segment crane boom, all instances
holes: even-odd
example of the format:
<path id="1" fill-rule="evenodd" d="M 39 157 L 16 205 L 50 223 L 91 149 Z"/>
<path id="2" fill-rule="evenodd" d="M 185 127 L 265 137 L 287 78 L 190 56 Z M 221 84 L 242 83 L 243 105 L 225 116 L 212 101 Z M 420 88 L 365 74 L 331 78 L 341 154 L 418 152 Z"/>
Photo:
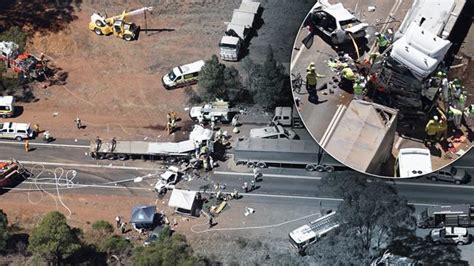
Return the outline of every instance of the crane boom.
<path id="1" fill-rule="evenodd" d="M 148 11 L 151 12 L 153 9 L 153 7 L 145 7 L 135 10 L 128 12 L 125 11 L 121 14 L 110 18 L 116 20 L 117 19 L 121 18 L 123 19 L 126 17 L 134 16 L 137 15 L 142 14 Z"/>

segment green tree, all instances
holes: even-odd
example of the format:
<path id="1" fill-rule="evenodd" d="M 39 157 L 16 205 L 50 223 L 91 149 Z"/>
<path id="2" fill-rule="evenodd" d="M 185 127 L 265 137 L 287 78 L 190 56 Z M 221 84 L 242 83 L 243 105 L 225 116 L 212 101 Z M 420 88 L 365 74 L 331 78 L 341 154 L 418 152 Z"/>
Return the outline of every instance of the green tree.
<path id="1" fill-rule="evenodd" d="M 114 232 L 114 227 L 108 222 L 104 220 L 98 220 L 92 224 L 92 229 L 97 232 L 100 236 L 105 236 Z"/>
<path id="2" fill-rule="evenodd" d="M 97 246 L 98 251 L 108 253 L 106 254 L 114 255 L 112 254 L 118 255 L 131 253 L 130 252 L 132 248 L 132 244 L 129 241 L 122 237 L 117 235 L 106 236 Z"/>
<path id="3" fill-rule="evenodd" d="M 146 247 L 138 247 L 134 249 L 132 258 L 133 265 L 145 265 L 143 266 L 151 265 L 181 265 L 186 266 L 205 265 L 205 261 L 193 255 L 193 251 L 186 241 L 186 239 L 183 235 L 177 234 L 173 234 L 172 236 L 164 238 L 162 241 L 158 241 Z"/>
<path id="4" fill-rule="evenodd" d="M 0 252 L 5 252 L 7 247 L 7 241 L 9 237 L 8 230 L 7 231 L 8 223 L 7 215 L 0 209 Z"/>
<path id="5" fill-rule="evenodd" d="M 17 26 L 12 26 L 7 30 L 1 33 L 0 34 L 0 42 L 3 41 L 10 41 L 16 43 L 19 47 L 19 51 L 24 51 L 24 49 L 26 45 L 27 38 L 27 34 L 21 30 L 21 28 Z"/>
<path id="6" fill-rule="evenodd" d="M 216 55 L 213 55 L 210 60 L 207 60 L 200 73 L 200 77 L 198 83 L 198 92 L 201 99 L 209 102 L 217 99 L 221 99 L 234 102 L 239 101 L 245 90 L 241 84 L 239 72 L 236 68 L 232 67 L 227 68 L 224 64 L 220 63 Z"/>
<path id="7" fill-rule="evenodd" d="M 416 228 L 416 221 L 414 215 L 414 209 L 405 199 L 400 197 L 394 187 L 379 179 L 373 179 L 368 181 L 367 177 L 356 173 L 350 174 L 344 173 L 330 177 L 324 178 L 323 183 L 324 187 L 344 200 L 337 207 L 337 216 L 340 226 L 333 234 L 316 245 L 309 248 L 308 253 L 319 258 L 321 263 L 342 264 L 350 261 L 357 265 L 365 265 L 385 250 L 390 243 L 408 235 L 413 235 Z"/>
<path id="8" fill-rule="evenodd" d="M 80 232 L 77 228 L 72 228 L 67 224 L 65 216 L 62 213 L 54 211 L 47 214 L 33 230 L 29 239 L 29 251 L 35 255 L 41 257 L 50 262 L 60 264 L 62 260 L 80 250 L 81 246 L 79 239 Z"/>
<path id="9" fill-rule="evenodd" d="M 260 66 L 256 68 L 256 74 L 251 76 L 250 75 L 251 82 L 249 82 L 255 86 L 254 102 L 260 105 L 266 109 L 272 108 L 278 105 L 292 105 L 292 99 L 289 77 L 286 73 L 284 66 L 279 63 L 275 60 L 272 47 L 268 45 L 268 48 L 265 62 Z"/>

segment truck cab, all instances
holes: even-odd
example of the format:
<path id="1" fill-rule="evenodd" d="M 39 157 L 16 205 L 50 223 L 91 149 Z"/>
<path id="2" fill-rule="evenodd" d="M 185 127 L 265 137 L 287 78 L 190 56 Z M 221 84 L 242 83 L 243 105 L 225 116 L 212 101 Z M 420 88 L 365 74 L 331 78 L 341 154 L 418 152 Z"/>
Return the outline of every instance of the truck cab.
<path id="1" fill-rule="evenodd" d="M 6 118 L 11 117 L 14 115 L 14 103 L 15 101 L 13 96 L 0 96 L 0 115 L 2 118 Z"/>
<path id="2" fill-rule="evenodd" d="M 206 63 L 202 60 L 198 60 L 198 61 L 173 68 L 170 72 L 162 77 L 163 86 L 167 89 L 177 88 L 180 87 L 197 83 L 199 78 L 199 74 L 202 68 Z"/>
<path id="3" fill-rule="evenodd" d="M 183 173 L 175 166 L 170 166 L 165 172 L 161 174 L 157 182 L 154 187 L 155 192 L 159 194 L 165 194 L 167 190 L 174 189 L 175 186 L 179 180 Z"/>
<path id="4" fill-rule="evenodd" d="M 442 169 L 438 171 L 434 172 L 426 177 L 434 181 L 439 181 L 437 180 L 452 182 L 456 184 L 462 184 L 467 182 L 469 178 L 469 176 L 464 169 L 459 169 L 453 166 L 449 166 L 447 167 Z"/>

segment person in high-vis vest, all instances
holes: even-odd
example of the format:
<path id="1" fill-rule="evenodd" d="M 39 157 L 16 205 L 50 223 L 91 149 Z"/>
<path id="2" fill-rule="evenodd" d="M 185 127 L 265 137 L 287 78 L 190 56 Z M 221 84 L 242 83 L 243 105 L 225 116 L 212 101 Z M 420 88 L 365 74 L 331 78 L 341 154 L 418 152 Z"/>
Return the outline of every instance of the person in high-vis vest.
<path id="1" fill-rule="evenodd" d="M 462 118 L 463 112 L 458 109 L 452 106 L 450 106 L 449 109 L 449 111 L 453 117 L 453 120 L 455 128 L 458 129 L 460 128 L 462 120 Z"/>
<path id="2" fill-rule="evenodd" d="M 378 47 L 378 50 L 381 55 L 387 48 L 389 44 L 389 40 L 382 34 L 381 34 L 378 32 L 375 33 L 375 34 Z"/>
<path id="3" fill-rule="evenodd" d="M 430 142 L 432 146 L 436 140 L 436 137 L 438 133 L 440 126 L 440 124 L 438 116 L 434 116 L 433 118 L 429 120 L 425 127 L 425 129 L 426 137 L 425 142 Z"/>
<path id="4" fill-rule="evenodd" d="M 358 80 L 354 83 L 353 87 L 353 91 L 354 99 L 359 100 L 363 99 L 363 93 L 365 88 L 363 83 L 359 80 Z"/>
<path id="5" fill-rule="evenodd" d="M 311 69 L 307 71 L 306 80 L 306 88 L 311 98 L 312 96 L 313 101 L 318 102 L 319 100 L 319 98 L 317 92 L 317 75 L 314 68 L 311 68 Z"/>
<path id="6" fill-rule="evenodd" d="M 467 91 L 463 91 L 459 96 L 459 98 L 457 100 L 456 104 L 456 108 L 460 110 L 464 110 L 465 108 L 467 97 Z"/>
<path id="7" fill-rule="evenodd" d="M 470 131 L 472 131 L 472 127 L 473 123 L 472 121 L 474 118 L 474 105 L 472 104 L 470 105 L 464 109 L 464 118 L 467 126 Z"/>

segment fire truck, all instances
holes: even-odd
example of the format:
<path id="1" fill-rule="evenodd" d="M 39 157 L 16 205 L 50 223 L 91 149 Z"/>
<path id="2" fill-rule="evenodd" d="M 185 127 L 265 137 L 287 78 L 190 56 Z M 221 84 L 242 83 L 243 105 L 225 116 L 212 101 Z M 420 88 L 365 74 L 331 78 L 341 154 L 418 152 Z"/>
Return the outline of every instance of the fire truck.
<path id="1" fill-rule="evenodd" d="M 21 75 L 25 78 L 30 79 L 40 79 L 45 77 L 46 63 L 44 58 L 39 58 L 29 53 L 25 52 L 21 53 L 19 47 L 16 43 L 12 42 L 0 42 L 0 60 L 4 61 L 7 67 L 12 69 L 15 72 Z"/>

